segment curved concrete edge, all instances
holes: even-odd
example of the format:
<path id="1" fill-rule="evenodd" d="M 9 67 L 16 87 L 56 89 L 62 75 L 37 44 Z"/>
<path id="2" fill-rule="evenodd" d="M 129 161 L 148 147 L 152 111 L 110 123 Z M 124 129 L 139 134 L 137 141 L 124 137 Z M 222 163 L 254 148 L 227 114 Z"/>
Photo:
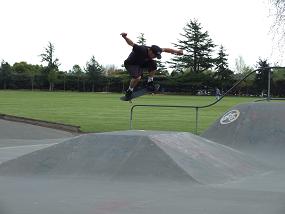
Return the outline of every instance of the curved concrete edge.
<path id="1" fill-rule="evenodd" d="M 81 129 L 80 131 L 80 126 L 77 126 L 60 123 L 34 119 L 10 115 L 4 114 L 0 114 L 0 119 L 16 122 L 20 122 L 35 125 L 50 128 L 54 129 L 61 130 L 73 133 L 82 133 Z"/>

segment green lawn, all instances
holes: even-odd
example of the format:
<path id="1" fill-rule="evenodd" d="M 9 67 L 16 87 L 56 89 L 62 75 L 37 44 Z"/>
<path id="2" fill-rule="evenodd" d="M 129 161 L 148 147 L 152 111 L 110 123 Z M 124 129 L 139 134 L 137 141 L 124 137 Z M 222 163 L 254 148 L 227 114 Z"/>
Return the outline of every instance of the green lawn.
<path id="1" fill-rule="evenodd" d="M 132 104 L 125 102 L 119 100 L 121 94 L 111 93 L 92 93 L 62 92 L 20 91 L 0 90 L 0 113 L 62 123 L 80 126 L 82 131 L 89 132 L 101 132 L 119 130 L 129 130 L 130 109 Z M 133 129 L 160 130 L 184 131 L 195 132 L 195 110 L 183 108 L 149 108 L 137 107 L 134 112 Z M 213 102 L 215 98 L 212 96 L 190 96 L 156 95 L 154 96 L 148 95 L 135 100 L 133 104 L 148 104 L 171 105 L 204 105 Z M 251 102 L 257 98 L 235 97 L 227 97 L 212 107 L 199 110 L 199 120 L 198 133 L 202 132 L 221 115 L 230 108 L 235 105 L 240 103 Z"/>

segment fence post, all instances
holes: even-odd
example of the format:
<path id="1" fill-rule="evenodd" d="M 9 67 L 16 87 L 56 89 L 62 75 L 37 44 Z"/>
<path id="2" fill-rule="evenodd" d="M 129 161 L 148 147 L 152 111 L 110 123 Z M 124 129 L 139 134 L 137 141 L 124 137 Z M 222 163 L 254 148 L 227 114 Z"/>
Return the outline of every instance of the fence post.
<path id="1" fill-rule="evenodd" d="M 271 69 L 269 69 L 268 72 L 268 84 L 267 99 L 268 103 L 269 102 L 271 98 L 270 93 L 272 92 L 270 91 L 271 85 Z"/>
<path id="2" fill-rule="evenodd" d="M 195 127 L 195 133 L 197 136 L 198 130 L 198 112 L 199 108 L 197 107 L 195 107 L 196 113 L 196 120 L 195 124 L 196 122 Z"/>
<path id="3" fill-rule="evenodd" d="M 133 110 L 134 106 L 133 105 L 131 109 L 130 120 L 130 130 L 132 130 L 132 126 L 133 116 Z"/>

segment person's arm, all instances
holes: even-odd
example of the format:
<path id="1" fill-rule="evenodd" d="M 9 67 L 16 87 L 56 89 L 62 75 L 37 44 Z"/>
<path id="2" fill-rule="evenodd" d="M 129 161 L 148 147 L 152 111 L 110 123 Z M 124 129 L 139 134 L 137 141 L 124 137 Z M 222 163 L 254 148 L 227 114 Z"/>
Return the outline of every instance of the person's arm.
<path id="1" fill-rule="evenodd" d="M 177 50 L 169 48 L 162 48 L 163 53 L 164 52 L 173 54 L 178 55 L 183 55 L 183 50 Z"/>
<path id="2" fill-rule="evenodd" d="M 120 35 L 124 38 L 128 45 L 132 46 L 133 47 L 135 43 L 130 39 L 127 37 L 127 33 L 121 33 Z"/>

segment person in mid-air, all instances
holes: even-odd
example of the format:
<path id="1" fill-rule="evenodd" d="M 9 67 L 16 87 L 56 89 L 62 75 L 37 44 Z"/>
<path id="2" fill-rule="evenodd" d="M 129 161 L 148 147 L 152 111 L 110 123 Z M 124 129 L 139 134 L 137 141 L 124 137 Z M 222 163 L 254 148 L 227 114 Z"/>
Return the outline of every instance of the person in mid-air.
<path id="1" fill-rule="evenodd" d="M 127 100 L 131 100 L 133 91 L 140 81 L 143 73 L 143 71 L 148 71 L 149 75 L 148 74 L 147 88 L 152 91 L 156 89 L 153 80 L 154 75 L 157 68 L 157 64 L 154 58 L 161 59 L 161 53 L 164 52 L 173 54 L 178 55 L 183 55 L 183 50 L 177 50 L 169 48 L 161 48 L 156 45 L 148 46 L 135 44 L 132 40 L 127 37 L 127 33 L 121 33 L 120 35 L 124 38 L 128 45 L 133 47 L 132 51 L 128 57 L 124 62 L 124 66 L 129 73 L 132 79 L 131 79 L 129 87 L 126 91 L 125 96 Z"/>

